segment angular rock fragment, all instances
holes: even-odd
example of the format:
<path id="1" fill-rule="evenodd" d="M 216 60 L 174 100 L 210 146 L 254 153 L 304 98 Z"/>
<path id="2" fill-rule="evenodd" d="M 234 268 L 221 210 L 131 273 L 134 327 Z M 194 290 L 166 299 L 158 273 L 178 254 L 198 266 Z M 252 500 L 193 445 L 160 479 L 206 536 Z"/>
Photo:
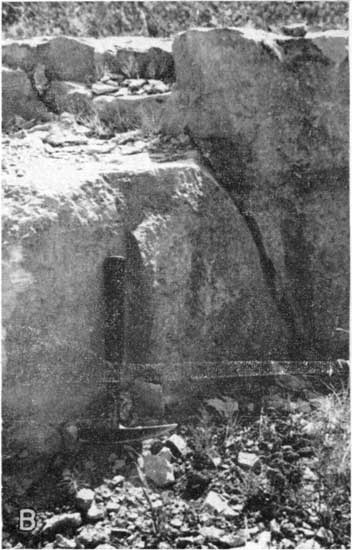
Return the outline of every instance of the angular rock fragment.
<path id="1" fill-rule="evenodd" d="M 112 93 L 117 91 L 119 89 L 119 85 L 117 84 L 113 85 L 105 83 L 99 82 L 92 85 L 92 91 L 94 95 L 108 95 Z"/>
<path id="2" fill-rule="evenodd" d="M 220 514 L 229 519 L 233 518 L 238 517 L 239 513 L 234 510 L 227 502 L 226 500 L 222 498 L 219 494 L 214 491 L 210 491 L 207 496 L 203 504 L 203 508 L 208 508 Z"/>
<path id="3" fill-rule="evenodd" d="M 121 527 L 112 527 L 111 531 L 111 535 L 119 539 L 122 538 L 124 538 L 130 535 L 131 533 L 129 530 Z"/>
<path id="4" fill-rule="evenodd" d="M 104 509 L 103 507 L 99 506 L 94 502 L 93 502 L 87 512 L 86 516 L 88 521 L 92 522 L 96 522 L 101 520 L 103 519 L 105 514 Z"/>
<path id="5" fill-rule="evenodd" d="M 52 536 L 58 533 L 64 533 L 69 530 L 75 529 L 82 524 L 82 519 L 80 513 L 64 513 L 57 515 L 55 515 L 45 521 L 42 531 L 43 536 Z"/>
<path id="6" fill-rule="evenodd" d="M 75 540 L 64 537 L 60 534 L 57 534 L 55 540 L 55 548 L 59 548 L 69 550 L 74 549 L 76 548 L 76 544 Z"/>
<path id="7" fill-rule="evenodd" d="M 159 487 L 165 487 L 175 482 L 174 470 L 172 464 L 165 457 L 157 455 L 147 455 L 143 457 L 143 469 L 145 474 L 147 478 L 155 483 Z"/>
<path id="8" fill-rule="evenodd" d="M 242 468 L 250 470 L 254 470 L 258 469 L 258 465 L 260 469 L 260 460 L 258 456 L 256 454 L 247 452 L 240 451 L 237 459 L 238 463 Z"/>
<path id="9" fill-rule="evenodd" d="M 111 527 L 101 525 L 100 523 L 96 525 L 87 525 L 81 528 L 79 533 L 76 538 L 77 543 L 81 544 L 86 547 L 90 548 L 94 548 L 101 544 L 105 544 L 109 543 L 110 536 L 111 532 Z"/>
<path id="10" fill-rule="evenodd" d="M 173 435 L 169 437 L 165 444 L 167 446 L 169 446 L 170 450 L 173 452 L 176 457 L 176 458 L 184 456 L 187 452 L 188 448 L 186 440 L 181 436 L 177 434 L 173 434 Z"/>
<path id="11" fill-rule="evenodd" d="M 118 486 L 122 486 L 125 480 L 125 477 L 122 475 L 115 475 L 111 482 L 114 487 Z"/>
<path id="12" fill-rule="evenodd" d="M 90 507 L 93 502 L 94 498 L 94 493 L 91 489 L 87 489 L 83 488 L 84 489 L 80 489 L 76 495 L 76 505 L 79 510 L 86 512 Z"/>

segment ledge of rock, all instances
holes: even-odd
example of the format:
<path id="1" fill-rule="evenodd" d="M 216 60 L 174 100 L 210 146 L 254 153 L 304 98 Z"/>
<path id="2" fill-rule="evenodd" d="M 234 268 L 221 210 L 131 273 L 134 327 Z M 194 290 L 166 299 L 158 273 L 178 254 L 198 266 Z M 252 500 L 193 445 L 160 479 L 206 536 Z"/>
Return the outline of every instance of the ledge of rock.
<path id="1" fill-rule="evenodd" d="M 100 39 L 58 36 L 53 38 L 36 38 L 19 41 L 4 41 L 2 51 L 4 92 L 2 110 L 4 127 L 11 126 L 12 117 L 20 116 L 26 120 L 42 121 L 47 111 L 57 114 L 67 111 L 86 119 L 99 119 L 101 113 L 104 120 L 111 115 L 111 108 L 102 108 L 106 103 L 110 105 L 115 96 L 120 97 L 114 103 L 115 109 L 115 122 L 110 123 L 119 131 L 132 128 L 140 124 L 142 115 L 146 118 L 152 116 L 154 127 L 158 124 L 162 111 L 160 107 L 165 101 L 174 77 L 174 65 L 170 40 L 144 37 L 111 37 Z M 97 102 L 99 109 L 94 109 L 93 96 L 108 96 L 108 102 L 102 99 Z M 164 97 L 141 99 L 142 94 Z M 122 116 L 118 119 L 116 112 L 122 110 Z M 131 98 L 138 98 L 134 105 Z"/>
<path id="2" fill-rule="evenodd" d="M 88 404 L 105 395 L 106 389 L 101 381 L 108 372 L 104 359 L 102 264 L 107 255 L 120 254 L 127 256 L 127 300 L 126 359 L 133 362 L 166 362 L 173 371 L 172 362 L 200 360 L 283 358 L 287 356 L 287 338 L 276 308 L 266 288 L 257 252 L 251 236 L 236 207 L 208 173 L 191 159 L 160 163 L 153 162 L 148 154 L 126 155 L 122 146 L 104 155 L 104 164 L 91 153 L 92 143 L 54 149 L 37 132 L 26 138 L 15 138 L 5 141 L 3 228 L 3 279 L 5 295 L 3 306 L 4 411 L 11 411 L 31 425 L 31 429 L 16 427 L 16 437 L 25 439 L 31 447 L 45 445 L 49 422 L 54 424 L 83 413 Z"/>
<path id="3" fill-rule="evenodd" d="M 251 30 L 224 28 L 190 30 L 177 36 L 173 47 L 176 69 L 176 88 L 170 99 L 163 125 L 165 132 L 176 133 L 185 127 L 202 155 L 203 161 L 237 206 L 256 243 L 267 286 L 291 335 L 291 357 L 297 359 L 329 359 L 348 355 L 348 339 L 342 337 L 337 328 L 348 328 L 349 248 L 348 178 L 349 134 L 349 86 L 347 32 L 309 33 L 298 38 Z"/>
<path id="4" fill-rule="evenodd" d="M 2 45 L 2 58 L 3 64 L 11 68 L 20 68 L 26 72 L 32 72 L 38 64 L 44 64 L 47 75 L 52 80 L 69 80 L 86 83 L 96 81 L 108 66 L 110 71 L 121 75 L 127 78 L 145 78 L 167 80 L 174 80 L 174 65 L 171 50 L 171 41 L 167 39 L 144 37 L 109 37 L 100 39 L 88 38 L 76 38 L 63 36 L 55 37 L 41 37 L 15 41 L 5 40 Z"/>

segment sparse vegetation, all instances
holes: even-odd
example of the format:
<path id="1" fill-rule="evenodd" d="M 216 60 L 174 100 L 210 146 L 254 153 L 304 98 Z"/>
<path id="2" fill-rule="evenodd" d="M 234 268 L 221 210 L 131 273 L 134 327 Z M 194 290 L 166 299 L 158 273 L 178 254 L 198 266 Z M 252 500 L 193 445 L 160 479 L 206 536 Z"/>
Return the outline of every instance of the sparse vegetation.
<path id="1" fill-rule="evenodd" d="M 104 478 L 103 484 L 97 487 L 99 470 L 93 459 L 70 465 L 70 470 L 65 464 L 57 481 L 64 512 L 73 510 L 75 495 L 81 487 L 93 487 L 101 506 L 105 506 L 116 498 L 125 515 L 119 516 L 118 527 L 123 548 L 143 544 L 145 548 L 172 547 L 226 547 L 235 540 L 251 540 L 254 549 L 259 550 L 265 539 L 271 548 L 301 547 L 300 544 L 312 544 L 319 548 L 350 548 L 350 491 L 349 460 L 350 454 L 349 389 L 332 389 L 325 395 L 312 394 L 310 398 L 304 400 L 277 389 L 268 393 L 263 399 L 261 412 L 245 418 L 241 417 L 237 401 L 228 396 L 205 400 L 195 423 L 180 428 L 179 433 L 187 445 L 182 454 L 164 439 L 149 441 L 139 457 L 140 450 L 128 448 L 120 457 L 126 456 L 126 466 L 121 472 L 128 477 L 123 488 L 113 489 L 115 470 L 110 471 L 109 460 L 105 462 L 104 471 L 100 471 L 100 479 Z M 176 481 L 164 490 L 148 479 L 143 457 L 150 452 L 156 457 L 162 456 L 172 467 Z M 134 535 L 130 535 L 131 525 L 135 530 L 135 513 L 139 519 Z M 220 514 L 215 508 L 224 504 L 224 512 Z M 11 508 L 11 503 L 6 503 L 5 509 Z M 193 533 L 186 536 L 181 533 Z"/>
<path id="2" fill-rule="evenodd" d="M 306 22 L 309 26 L 323 29 L 334 28 L 347 28 L 348 2 L 276 2 L 271 1 L 249 2 L 212 2 L 3 2 L 2 7 L 2 26 L 5 37 L 12 38 L 25 38 L 40 35 L 51 35 L 65 34 L 75 36 L 103 36 L 129 34 L 168 36 L 193 26 L 213 27 L 218 26 L 239 26 L 250 25 L 254 27 L 267 29 L 285 24 Z"/>

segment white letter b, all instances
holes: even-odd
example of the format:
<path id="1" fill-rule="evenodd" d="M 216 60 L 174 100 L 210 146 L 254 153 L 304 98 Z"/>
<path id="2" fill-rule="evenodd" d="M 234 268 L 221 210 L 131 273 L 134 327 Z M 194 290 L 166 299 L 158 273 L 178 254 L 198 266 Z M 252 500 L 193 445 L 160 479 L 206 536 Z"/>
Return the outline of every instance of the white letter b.
<path id="1" fill-rule="evenodd" d="M 25 509 L 20 509 L 19 516 L 19 529 L 22 531 L 33 531 L 36 526 L 36 522 L 35 518 L 36 514 L 34 510 L 29 508 L 23 508 Z"/>

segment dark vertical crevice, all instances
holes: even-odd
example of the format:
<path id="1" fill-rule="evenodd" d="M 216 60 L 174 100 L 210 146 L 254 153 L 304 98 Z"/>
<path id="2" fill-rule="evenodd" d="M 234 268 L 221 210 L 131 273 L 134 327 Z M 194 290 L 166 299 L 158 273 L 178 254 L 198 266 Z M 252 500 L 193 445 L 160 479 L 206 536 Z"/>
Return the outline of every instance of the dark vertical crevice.
<path id="1" fill-rule="evenodd" d="M 246 187 L 245 169 L 243 155 L 239 155 L 237 170 L 233 177 L 232 181 L 228 169 L 224 168 L 224 177 L 222 177 L 221 170 L 221 166 L 227 166 L 225 158 L 228 146 L 222 142 L 220 149 L 221 158 L 217 169 L 212 158 L 215 152 L 204 151 L 202 144 L 202 140 L 195 138 L 187 126 L 184 130 L 190 138 L 191 142 L 200 153 L 202 162 L 206 168 L 222 188 L 226 190 L 231 200 L 237 208 L 245 223 L 251 235 L 257 250 L 263 276 L 265 284 L 282 320 L 287 328 L 289 339 L 289 345 L 288 352 L 291 359 L 298 360 L 304 358 L 305 350 L 302 332 L 297 324 L 295 312 L 290 298 L 279 283 L 279 278 L 274 265 L 266 250 L 263 237 L 261 233 L 259 225 L 254 217 L 245 206 Z M 230 149 L 233 150 L 232 143 Z M 235 178 L 239 181 L 234 182 Z"/>

